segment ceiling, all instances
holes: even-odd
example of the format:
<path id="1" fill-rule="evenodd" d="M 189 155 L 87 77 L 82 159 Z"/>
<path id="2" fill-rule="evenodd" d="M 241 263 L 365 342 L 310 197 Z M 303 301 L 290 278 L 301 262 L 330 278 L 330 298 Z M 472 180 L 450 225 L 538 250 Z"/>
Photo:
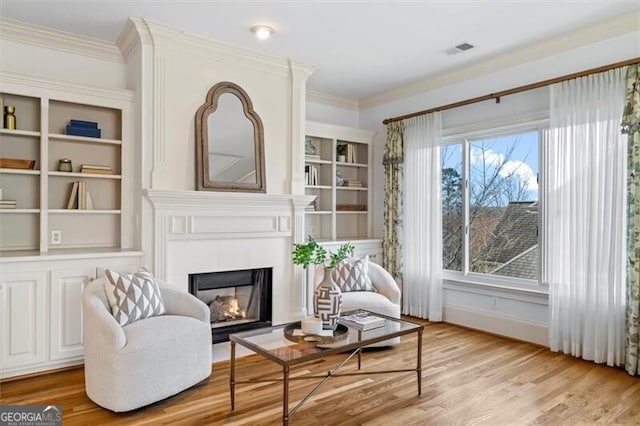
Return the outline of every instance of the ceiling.
<path id="1" fill-rule="evenodd" d="M 456 1 L 220 1 L 194 0 L 171 1 L 85 0 L 65 1 L 49 0 L 0 0 L 0 16 L 114 42 L 130 17 L 146 18 L 195 34 L 280 57 L 289 57 L 316 65 L 320 69 L 309 79 L 308 88 L 356 99 L 364 98 L 424 77 L 462 66 L 639 8 L 639 0 L 613 1 L 552 1 L 548 0 Z M 267 24 L 276 29 L 275 35 L 267 41 L 257 41 L 248 29 L 255 24 Z M 449 56 L 445 50 L 464 42 L 475 44 L 475 49 Z"/>

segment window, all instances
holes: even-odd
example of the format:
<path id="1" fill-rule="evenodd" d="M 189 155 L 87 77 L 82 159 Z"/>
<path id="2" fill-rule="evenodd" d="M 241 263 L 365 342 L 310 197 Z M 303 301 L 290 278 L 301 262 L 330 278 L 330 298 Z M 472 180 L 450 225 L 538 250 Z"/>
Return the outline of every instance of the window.
<path id="1" fill-rule="evenodd" d="M 494 277 L 498 276 L 527 280 L 538 280 L 539 271 L 538 236 L 538 214 L 539 130 L 531 130 L 504 135 L 499 134 L 454 141 L 441 147 L 442 182 L 443 268 L 447 270 Z"/>

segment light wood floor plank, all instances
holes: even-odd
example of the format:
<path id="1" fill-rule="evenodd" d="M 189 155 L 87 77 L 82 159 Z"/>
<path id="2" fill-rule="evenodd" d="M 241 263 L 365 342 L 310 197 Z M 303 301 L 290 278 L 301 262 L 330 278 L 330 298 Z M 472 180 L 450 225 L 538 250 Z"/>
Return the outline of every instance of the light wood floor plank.
<path id="1" fill-rule="evenodd" d="M 291 425 L 317 426 L 328 425 L 417 425 L 462 424 L 466 425 L 541 424 L 640 424 L 640 379 L 629 376 L 621 369 L 607 367 L 549 351 L 539 346 L 493 336 L 446 324 L 425 322 L 426 326 L 423 342 L 423 394 L 418 398 L 415 373 L 333 378 L 291 418 Z M 62 404 L 65 425 L 279 425 L 281 420 L 281 384 L 237 385 L 236 411 L 230 412 L 228 382 L 229 362 L 215 364 L 212 376 L 201 384 L 166 400 L 129 413 L 115 414 L 101 408 L 88 399 L 84 391 L 84 373 L 82 368 L 2 383 L 0 387 L 0 404 Z M 371 369 L 406 368 L 415 366 L 416 336 L 405 336 L 400 345 L 392 349 L 366 351 L 363 357 L 363 367 Z M 280 374 L 280 367 L 258 356 L 250 356 L 237 361 L 237 379 Z M 292 371 L 292 376 L 307 374 L 323 374 L 335 367 L 344 357 L 339 355 L 300 366 Z M 292 408 L 314 385 L 315 381 L 291 381 L 290 398 Z M 342 371 L 356 371 L 354 359 Z"/>

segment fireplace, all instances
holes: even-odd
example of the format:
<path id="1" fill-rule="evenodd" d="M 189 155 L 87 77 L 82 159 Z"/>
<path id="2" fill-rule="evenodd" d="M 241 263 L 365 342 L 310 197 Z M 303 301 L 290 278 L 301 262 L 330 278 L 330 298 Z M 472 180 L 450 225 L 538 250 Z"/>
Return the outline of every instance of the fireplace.
<path id="1" fill-rule="evenodd" d="M 189 274 L 189 292 L 200 299 L 209 306 L 212 332 L 212 343 L 227 342 L 229 334 L 237 332 L 271 325 L 272 315 L 272 268 L 261 268 L 259 269 L 251 269 L 193 274 Z"/>

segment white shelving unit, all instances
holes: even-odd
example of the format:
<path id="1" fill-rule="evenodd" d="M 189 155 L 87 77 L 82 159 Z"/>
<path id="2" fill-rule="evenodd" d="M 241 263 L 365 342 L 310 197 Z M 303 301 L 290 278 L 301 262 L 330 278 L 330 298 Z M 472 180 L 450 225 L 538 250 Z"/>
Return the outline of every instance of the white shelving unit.
<path id="1" fill-rule="evenodd" d="M 312 174 L 312 169 L 316 168 L 317 182 L 309 180 L 305 188 L 305 194 L 317 196 L 317 210 L 307 210 L 305 217 L 306 234 L 320 241 L 332 241 L 350 239 L 369 239 L 372 232 L 372 219 L 369 209 L 372 204 L 372 192 L 368 186 L 372 181 L 372 144 L 374 132 L 366 130 L 315 122 L 306 121 L 306 138 L 310 140 L 315 150 L 315 157 L 305 156 L 305 170 Z M 338 161 L 338 146 L 349 144 L 353 152 L 351 161 Z M 359 181 L 363 187 L 347 186 L 347 181 Z M 339 172 L 344 177 L 344 184 L 339 186 L 336 177 Z"/>
<path id="2" fill-rule="evenodd" d="M 44 82 L 17 84 L 8 81 L 3 86 L 1 95 L 4 105 L 14 105 L 18 129 L 0 129 L 0 158 L 35 160 L 35 169 L 0 168 L 0 183 L 4 200 L 16 200 L 16 209 L 0 209 L 1 227 L 0 254 L 37 251 L 44 253 L 52 251 L 63 253 L 73 249 L 131 248 L 133 231 L 133 198 L 128 189 L 131 185 L 127 178 L 127 170 L 133 163 L 126 122 L 132 103 L 131 93 L 124 91 L 108 91 L 69 85 L 68 91 L 63 84 L 48 84 Z M 66 209 L 73 182 L 84 181 L 93 202 L 92 210 Z M 64 130 L 71 119 L 97 122 L 102 133 L 100 138 L 67 135 Z M 81 164 L 110 166 L 112 175 L 80 173 Z M 58 171 L 58 161 L 63 158 L 72 159 L 73 172 Z M 61 243 L 52 244 L 51 231 L 61 231 Z"/>
<path id="3" fill-rule="evenodd" d="M 16 200 L 16 209 L 0 209 L 0 330 L 3 337 L 3 349 L 0 355 L 0 379 L 80 364 L 83 360 L 82 292 L 89 281 L 103 275 L 105 267 L 123 271 L 135 271 L 143 262 L 143 253 L 135 249 L 134 193 L 131 172 L 135 163 L 131 146 L 131 125 L 128 120 L 133 104 L 133 95 L 130 91 L 88 87 L 0 72 L 1 95 L 4 105 L 15 105 L 17 130 L 0 129 L 0 158 L 35 160 L 35 169 L 0 168 L 0 185 L 4 200 Z M 70 118 L 97 122 L 102 131 L 102 138 L 79 137 L 63 134 Z M 94 203 L 94 210 L 66 209 L 74 181 L 84 181 Z M 80 164 L 106 165 L 112 168 L 113 175 L 99 175 L 79 173 Z M 58 172 L 58 161 L 62 158 L 72 159 L 73 172 Z M 62 238 L 59 244 L 53 244 L 51 236 L 53 230 Z"/>

